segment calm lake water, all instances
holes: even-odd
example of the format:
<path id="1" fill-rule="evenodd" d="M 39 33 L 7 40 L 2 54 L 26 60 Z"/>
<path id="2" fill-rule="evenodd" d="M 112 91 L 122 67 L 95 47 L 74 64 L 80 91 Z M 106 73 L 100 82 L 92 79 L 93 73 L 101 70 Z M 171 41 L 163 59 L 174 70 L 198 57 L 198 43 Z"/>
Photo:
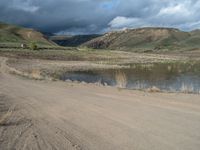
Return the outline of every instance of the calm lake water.
<path id="1" fill-rule="evenodd" d="M 163 91 L 177 92 L 200 93 L 200 63 L 156 63 L 154 64 L 129 64 L 130 68 L 120 69 L 91 70 L 85 71 L 67 72 L 61 75 L 61 80 L 83 81 L 89 83 L 94 83 L 98 82 L 104 85 L 116 86 L 124 88 L 133 89 L 146 89 L 156 87 Z"/>

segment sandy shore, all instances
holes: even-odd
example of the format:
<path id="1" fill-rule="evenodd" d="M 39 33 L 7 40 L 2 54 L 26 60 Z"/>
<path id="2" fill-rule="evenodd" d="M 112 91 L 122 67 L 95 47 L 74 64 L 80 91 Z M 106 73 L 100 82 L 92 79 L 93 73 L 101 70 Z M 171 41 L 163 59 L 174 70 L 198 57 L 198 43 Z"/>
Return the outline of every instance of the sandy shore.
<path id="1" fill-rule="evenodd" d="M 100 87 L 93 85 L 46 81 L 40 81 L 30 80 L 20 77 L 8 74 L 6 71 L 6 60 L 1 58 L 0 85 L 0 149 L 5 150 L 9 150 L 13 149 L 20 150 L 26 150 L 30 149 L 37 150 L 69 150 L 73 149 L 106 150 L 185 150 L 199 150 L 200 144 L 200 96 L 191 94 L 147 93 L 138 91 L 120 90 L 109 87 Z"/>

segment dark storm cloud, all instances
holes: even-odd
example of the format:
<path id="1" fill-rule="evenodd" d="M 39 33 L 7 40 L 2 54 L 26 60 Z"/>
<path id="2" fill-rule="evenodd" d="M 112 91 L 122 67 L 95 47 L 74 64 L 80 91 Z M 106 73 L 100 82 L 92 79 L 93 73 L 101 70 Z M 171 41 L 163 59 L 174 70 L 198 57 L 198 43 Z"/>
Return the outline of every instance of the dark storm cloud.
<path id="1" fill-rule="evenodd" d="M 79 33 L 83 34 L 86 33 L 95 33 L 124 28 L 129 28 L 149 26 L 160 26 L 175 27 L 180 28 L 184 30 L 189 30 L 200 27 L 200 0 L 131 0 L 0 0 L 0 21 L 22 25 L 27 27 L 31 27 L 47 32 L 51 32 L 63 34 L 68 33 L 74 34 Z"/>

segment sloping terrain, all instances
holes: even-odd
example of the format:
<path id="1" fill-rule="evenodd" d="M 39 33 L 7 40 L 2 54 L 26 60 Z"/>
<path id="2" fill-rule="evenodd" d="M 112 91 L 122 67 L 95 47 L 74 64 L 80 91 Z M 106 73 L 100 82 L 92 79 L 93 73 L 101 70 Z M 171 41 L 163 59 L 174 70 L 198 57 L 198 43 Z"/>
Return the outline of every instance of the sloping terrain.
<path id="1" fill-rule="evenodd" d="M 129 29 L 107 33 L 102 36 L 85 43 L 82 45 L 87 47 L 101 49 L 109 49 L 130 50 L 172 50 L 187 49 L 187 50 L 191 49 L 200 48 L 200 34 L 199 30 L 197 30 L 190 32 L 184 32 L 177 29 L 169 28 L 141 28 L 137 29 Z"/>
<path id="2" fill-rule="evenodd" d="M 54 43 L 52 42 L 47 40 L 43 34 L 35 30 L 21 27 L 13 25 L 6 24 L 4 23 L 0 23 L 0 43 L 25 43 L 36 42 L 38 44 L 48 45 L 52 45 Z"/>
<path id="3" fill-rule="evenodd" d="M 74 47 L 79 46 L 84 43 L 89 41 L 100 36 L 100 35 L 93 34 L 91 35 L 83 35 L 67 36 L 60 36 L 62 35 L 58 36 L 60 35 L 55 36 L 51 36 L 50 39 L 51 40 L 59 45 L 63 46 L 67 46 Z"/>

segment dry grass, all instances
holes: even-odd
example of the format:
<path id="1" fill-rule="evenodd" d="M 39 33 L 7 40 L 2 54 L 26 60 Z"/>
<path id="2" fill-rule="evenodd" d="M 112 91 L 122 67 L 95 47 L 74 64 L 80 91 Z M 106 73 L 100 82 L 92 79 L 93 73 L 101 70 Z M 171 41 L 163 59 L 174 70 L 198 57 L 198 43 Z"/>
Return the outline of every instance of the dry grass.
<path id="1" fill-rule="evenodd" d="M 161 91 L 158 87 L 154 86 L 152 87 L 147 89 L 147 92 L 156 93 L 157 92 L 161 92 Z"/>
<path id="2" fill-rule="evenodd" d="M 191 85 L 187 85 L 189 84 L 182 83 L 182 85 L 180 91 L 184 93 L 193 93 L 194 91 L 194 87 Z"/>
<path id="3" fill-rule="evenodd" d="M 115 75 L 115 79 L 116 81 L 117 87 L 122 88 L 126 88 L 127 83 L 127 79 L 125 73 L 121 71 L 117 71 Z"/>
<path id="4" fill-rule="evenodd" d="M 37 79 L 42 79 L 41 72 L 39 69 L 33 69 L 30 75 L 32 78 Z"/>
<path id="5" fill-rule="evenodd" d="M 6 71 L 12 74 L 13 74 L 25 77 L 32 79 L 41 80 L 44 78 L 41 74 L 41 73 L 40 69 L 32 69 L 30 72 L 24 71 L 19 70 L 12 67 L 10 67 L 6 66 Z"/>
<path id="6" fill-rule="evenodd" d="M 136 89 L 140 90 L 141 89 L 145 89 L 146 87 L 146 83 L 143 81 L 137 81 L 137 83 L 135 87 Z"/>

